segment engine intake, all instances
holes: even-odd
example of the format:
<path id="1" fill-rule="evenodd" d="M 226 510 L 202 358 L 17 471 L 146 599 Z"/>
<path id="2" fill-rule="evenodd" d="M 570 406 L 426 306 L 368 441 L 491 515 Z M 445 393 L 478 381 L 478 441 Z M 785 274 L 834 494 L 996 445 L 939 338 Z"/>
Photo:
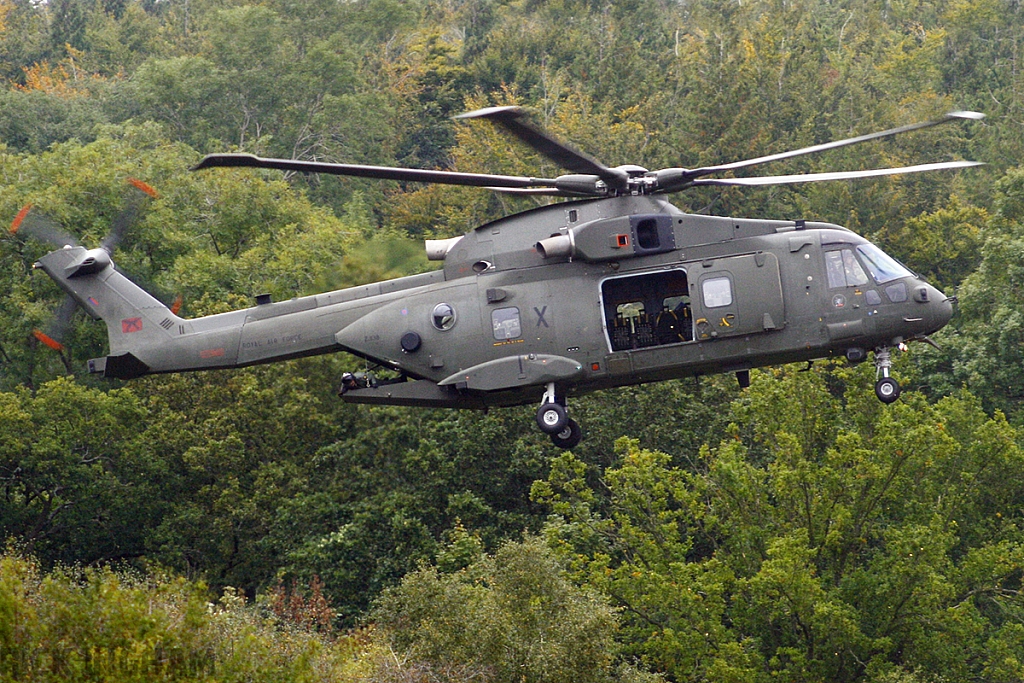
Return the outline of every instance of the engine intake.
<path id="1" fill-rule="evenodd" d="M 587 261 L 606 261 L 667 252 L 675 249 L 674 219 L 670 214 L 641 214 L 596 220 L 569 229 L 566 234 L 553 235 L 536 243 L 534 248 L 545 258 L 580 258 Z"/>

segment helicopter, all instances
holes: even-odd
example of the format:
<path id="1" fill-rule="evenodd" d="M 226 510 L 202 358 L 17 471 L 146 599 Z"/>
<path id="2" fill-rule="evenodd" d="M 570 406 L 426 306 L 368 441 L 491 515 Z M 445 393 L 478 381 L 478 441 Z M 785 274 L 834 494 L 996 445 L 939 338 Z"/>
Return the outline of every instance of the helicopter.
<path id="1" fill-rule="evenodd" d="M 959 110 L 930 121 L 723 165 L 650 171 L 637 165 L 608 166 L 546 132 L 520 107 L 502 106 L 465 113 L 457 119 L 490 121 L 570 172 L 555 179 L 264 158 L 245 154 L 207 155 L 193 170 L 240 167 L 479 187 L 506 193 L 555 196 L 563 200 L 493 220 L 459 237 L 425 241 L 428 258 L 444 265 L 430 272 L 278 302 L 260 294 L 251 308 L 191 319 L 184 319 L 114 268 L 109 244 L 91 249 L 66 243 L 36 262 L 85 312 L 108 325 L 109 354 L 87 362 L 89 372 L 127 380 L 149 374 L 242 367 L 331 352 L 347 352 L 394 376 L 378 379 L 374 372 L 344 373 L 340 399 L 357 404 L 480 409 L 537 403 L 536 424 L 561 449 L 578 445 L 583 430 L 567 413 L 568 398 L 607 388 L 715 373 L 735 373 L 741 387 L 749 385 L 751 368 L 840 356 L 855 364 L 874 354 L 877 398 L 886 404 L 897 400 L 902 390 L 891 374 L 892 351 L 911 341 L 925 341 L 951 319 L 954 301 L 863 237 L 838 225 L 823 222 L 722 217 L 684 213 L 664 196 L 696 186 L 753 186 L 838 180 L 971 167 L 979 162 L 951 161 L 895 168 L 758 177 L 712 177 L 762 164 L 884 138 L 945 123 L 981 120 L 984 114 Z"/>

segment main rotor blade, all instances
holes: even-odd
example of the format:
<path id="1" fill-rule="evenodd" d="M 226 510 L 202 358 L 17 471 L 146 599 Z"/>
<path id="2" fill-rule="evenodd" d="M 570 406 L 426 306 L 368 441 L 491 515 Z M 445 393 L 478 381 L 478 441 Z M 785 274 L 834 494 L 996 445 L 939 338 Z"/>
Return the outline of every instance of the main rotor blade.
<path id="1" fill-rule="evenodd" d="M 853 179 L 951 169 L 964 168 L 985 165 L 981 162 L 967 161 L 953 161 L 903 167 L 843 172 L 834 172 L 740 178 L 714 179 L 698 179 L 691 182 L 689 186 L 759 186 Z"/>
<path id="2" fill-rule="evenodd" d="M 576 193 L 572 193 L 553 188 L 537 187 L 539 188 L 505 188 L 493 186 L 486 188 L 493 191 L 504 194 L 524 196 L 528 195 L 533 196 L 578 197 L 593 196 L 588 194 Z"/>
<path id="3" fill-rule="evenodd" d="M 628 176 L 624 171 L 608 167 L 588 155 L 565 144 L 529 122 L 524 109 L 514 106 L 484 108 L 459 115 L 455 119 L 485 118 L 501 126 L 507 131 L 552 161 L 573 172 L 598 176 L 610 187 L 621 190 L 626 189 Z"/>
<path id="4" fill-rule="evenodd" d="M 888 130 L 821 144 L 799 149 L 732 163 L 693 169 L 693 174 L 704 175 L 749 167 L 755 165 L 819 152 L 892 136 L 960 120 L 980 120 L 986 117 L 983 113 L 968 111 L 953 111 L 938 119 L 903 126 Z"/>
<path id="5" fill-rule="evenodd" d="M 348 164 L 343 164 L 267 158 L 246 154 L 213 154 L 205 157 L 191 170 L 198 170 L 216 167 L 237 167 L 262 168 L 309 173 L 320 173 L 336 175 L 391 180 L 483 187 L 523 188 L 534 187 L 554 187 L 555 180 L 528 177 L 470 173 Z"/>
<path id="6" fill-rule="evenodd" d="M 725 164 L 689 169 L 668 169 L 658 172 L 660 183 L 659 192 L 672 192 L 690 185 L 693 179 L 708 175 L 820 152 L 893 136 L 955 121 L 968 120 L 980 120 L 985 118 L 985 114 L 969 111 L 953 111 L 938 119 L 903 126 L 883 131 L 765 156 Z"/>

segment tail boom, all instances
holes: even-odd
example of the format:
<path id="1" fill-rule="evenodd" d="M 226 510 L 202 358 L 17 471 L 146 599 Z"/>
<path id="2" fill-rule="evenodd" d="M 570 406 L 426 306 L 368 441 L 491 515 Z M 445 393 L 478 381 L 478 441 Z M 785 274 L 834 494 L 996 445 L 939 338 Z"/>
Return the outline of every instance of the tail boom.
<path id="1" fill-rule="evenodd" d="M 369 288 L 357 288 L 349 295 L 337 297 L 337 293 L 304 297 L 278 303 L 264 303 L 251 308 L 192 319 L 181 318 L 158 300 L 117 271 L 107 257 L 79 247 L 67 247 L 47 254 L 36 264 L 94 318 L 103 320 L 107 325 L 110 355 L 88 361 L 88 371 L 108 377 L 128 379 L 150 374 L 240 367 L 344 350 L 335 334 L 378 304 L 368 300 Z"/>

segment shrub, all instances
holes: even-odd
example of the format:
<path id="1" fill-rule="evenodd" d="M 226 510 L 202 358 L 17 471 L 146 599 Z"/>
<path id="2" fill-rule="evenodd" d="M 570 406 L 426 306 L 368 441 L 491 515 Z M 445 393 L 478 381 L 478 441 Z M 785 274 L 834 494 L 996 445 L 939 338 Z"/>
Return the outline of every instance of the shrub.
<path id="1" fill-rule="evenodd" d="M 537 537 L 505 544 L 494 556 L 482 556 L 464 569 L 446 575 L 429 566 L 407 575 L 400 585 L 384 594 L 373 613 L 379 628 L 385 630 L 399 652 L 434 670 L 457 670 L 461 680 L 486 680 L 498 683 L 597 683 L 638 675 L 634 670 L 616 669 L 615 614 L 605 601 L 574 586 L 563 575 L 562 569 L 547 546 Z"/>
<path id="2" fill-rule="evenodd" d="M 0 681 L 41 683 L 74 681 L 114 683 L 165 681 L 327 682 L 363 680 L 379 659 L 363 635 L 351 635 L 333 640 L 306 628 L 261 615 L 239 592 L 228 589 L 217 603 L 208 602 L 204 585 L 157 574 L 143 576 L 106 569 L 56 570 L 45 576 L 34 559 L 9 551 L 0 556 Z"/>

